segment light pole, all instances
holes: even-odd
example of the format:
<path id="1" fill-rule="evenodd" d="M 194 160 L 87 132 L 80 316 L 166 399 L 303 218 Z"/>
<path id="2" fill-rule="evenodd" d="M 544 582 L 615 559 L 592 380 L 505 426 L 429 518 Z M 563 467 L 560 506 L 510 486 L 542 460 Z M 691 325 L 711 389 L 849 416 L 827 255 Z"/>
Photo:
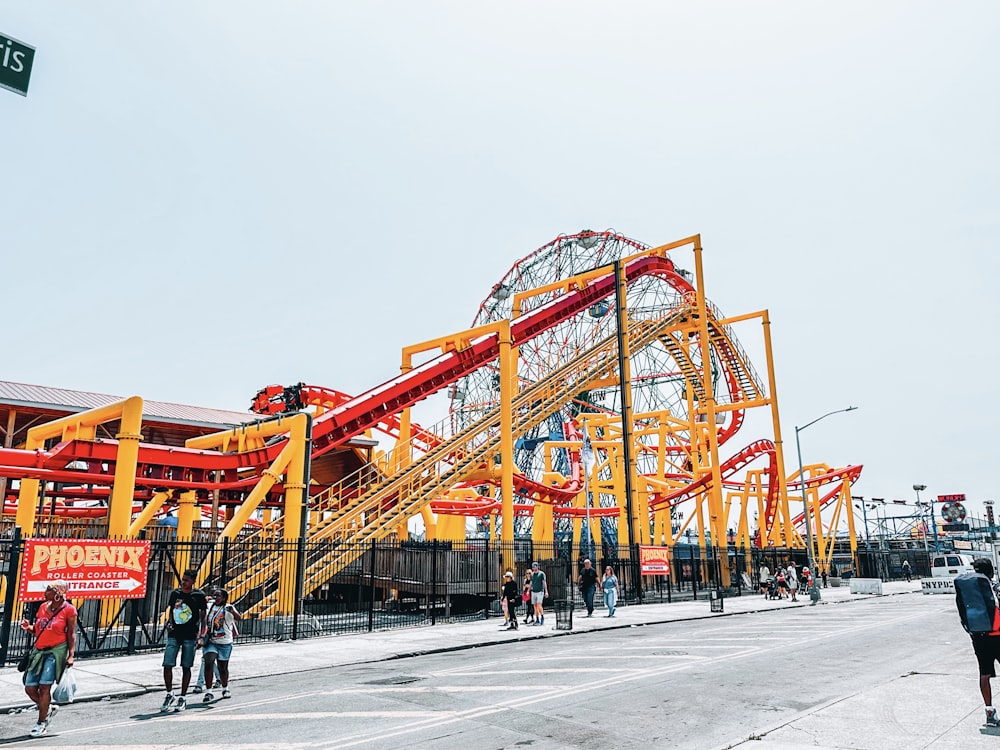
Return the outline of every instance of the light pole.
<path id="1" fill-rule="evenodd" d="M 590 437 L 586 418 L 583 422 L 584 436 L 580 453 L 581 462 L 584 473 L 584 490 L 586 506 L 586 516 L 585 521 L 587 532 L 585 557 L 596 556 L 596 551 L 593 547 L 590 510 L 591 504 L 589 485 L 589 476 L 596 462 L 596 458 Z"/>
<path id="2" fill-rule="evenodd" d="M 815 419 L 801 427 L 795 426 L 796 445 L 800 474 L 800 483 L 807 534 L 807 543 L 808 547 L 807 558 L 811 570 L 815 571 L 813 548 L 813 539 L 810 514 L 808 503 L 799 434 L 812 425 L 832 415 L 857 409 L 857 406 L 850 406 L 843 409 L 832 411 Z"/>
<path id="3" fill-rule="evenodd" d="M 852 496 L 852 501 L 856 501 L 854 507 L 862 510 L 863 516 L 863 521 L 865 532 L 865 548 L 870 550 L 870 541 L 869 530 L 867 522 L 866 505 L 863 496 Z"/>
<path id="4" fill-rule="evenodd" d="M 886 579 L 883 574 L 885 557 L 884 552 L 887 548 L 886 532 L 887 528 L 885 520 L 885 499 L 872 497 L 869 508 L 875 511 L 876 518 L 879 554 L 874 558 L 874 566 L 876 574 L 879 578 Z"/>
<path id="5" fill-rule="evenodd" d="M 930 510 L 931 526 L 934 542 L 934 550 L 936 553 L 939 549 L 936 521 L 934 511 L 933 500 L 928 501 L 928 506 Z M 918 503 L 919 501 L 919 492 L 927 489 L 926 485 L 920 484 L 914 484 L 913 488 L 917 495 Z"/>
<path id="6" fill-rule="evenodd" d="M 917 504 L 918 507 L 924 507 L 920 499 L 920 492 L 927 489 L 926 485 L 920 484 L 914 484 L 912 487 L 916 494 Z M 928 565 L 930 565 L 930 559 L 928 547 L 926 521 L 925 519 L 925 526 L 923 535 L 925 552 L 928 556 Z M 926 519 L 926 513 L 921 515 Z"/>

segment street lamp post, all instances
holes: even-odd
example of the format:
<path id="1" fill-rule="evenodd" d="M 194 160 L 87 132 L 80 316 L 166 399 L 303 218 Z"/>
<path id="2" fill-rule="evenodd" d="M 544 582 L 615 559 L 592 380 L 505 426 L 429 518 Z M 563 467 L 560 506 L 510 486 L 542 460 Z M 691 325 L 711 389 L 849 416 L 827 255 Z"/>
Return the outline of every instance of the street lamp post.
<path id="1" fill-rule="evenodd" d="M 928 500 L 928 506 L 930 510 L 931 527 L 934 543 L 934 551 L 939 552 L 939 546 L 936 521 L 934 510 L 933 500 Z M 914 484 L 913 488 L 917 493 L 918 501 L 919 499 L 919 492 L 927 489 L 926 485 L 920 484 Z"/>
<path id="2" fill-rule="evenodd" d="M 806 487 L 799 434 L 812 425 L 832 415 L 857 409 L 857 406 L 850 406 L 843 409 L 832 411 L 815 419 L 801 427 L 795 426 L 796 445 L 800 474 L 799 478 L 802 497 L 807 534 L 807 543 L 808 547 L 807 558 L 811 570 L 815 571 L 813 548 L 813 538 L 811 526 L 811 520 Z"/>
<path id="3" fill-rule="evenodd" d="M 920 492 L 927 489 L 926 485 L 920 484 L 913 484 L 913 489 L 916 493 L 917 503 L 917 507 L 924 507 L 920 499 Z M 928 565 L 930 565 L 930 559 L 928 547 L 926 520 L 926 513 L 922 513 L 922 516 L 925 520 L 925 526 L 923 535 L 925 552 L 928 556 Z"/>
<path id="4" fill-rule="evenodd" d="M 869 529 L 867 521 L 866 505 L 863 496 L 852 496 L 852 501 L 859 501 L 861 505 L 855 504 L 855 507 L 861 509 L 863 514 L 863 521 L 865 532 L 865 548 L 870 551 L 870 542 Z"/>

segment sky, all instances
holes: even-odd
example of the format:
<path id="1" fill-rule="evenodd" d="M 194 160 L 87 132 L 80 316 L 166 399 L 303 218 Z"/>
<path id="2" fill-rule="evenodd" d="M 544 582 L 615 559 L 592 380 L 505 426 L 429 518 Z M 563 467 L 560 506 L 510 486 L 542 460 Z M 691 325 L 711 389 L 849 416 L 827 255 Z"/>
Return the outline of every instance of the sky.
<path id="1" fill-rule="evenodd" d="M 769 310 L 787 465 L 794 462 L 794 427 L 853 404 L 858 410 L 828 417 L 800 434 L 804 462 L 865 465 L 855 495 L 912 500 L 916 483 L 930 496 L 965 492 L 972 515 L 994 498 L 997 346 L 989 331 L 999 322 L 1000 170 L 1000 46 L 996 45 L 997 3 L 603 2 L 153 2 L 0 0 L 0 32 L 37 48 L 28 97 L 0 90 L 4 196 L 0 209 L 0 280 L 4 292 L 0 379 L 241 411 L 264 384 L 306 382 L 357 394 L 398 374 L 401 347 L 467 328 L 492 287 L 514 262 L 563 233 L 610 229 L 653 246 L 701 233 L 708 297 L 727 315 Z M 743 445 L 770 435 L 767 420 L 743 427 Z M 759 352 L 753 331 L 746 348 Z"/>

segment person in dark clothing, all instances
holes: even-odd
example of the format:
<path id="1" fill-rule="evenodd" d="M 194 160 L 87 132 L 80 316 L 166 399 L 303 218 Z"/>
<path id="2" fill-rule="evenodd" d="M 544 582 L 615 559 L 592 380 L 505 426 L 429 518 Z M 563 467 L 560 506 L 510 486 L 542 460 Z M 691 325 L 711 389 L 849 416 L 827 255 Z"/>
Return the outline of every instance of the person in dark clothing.
<path id="1" fill-rule="evenodd" d="M 166 693 L 160 712 L 185 710 L 188 690 L 196 648 L 202 646 L 207 629 L 206 620 L 206 595 L 194 587 L 197 571 L 190 569 L 183 572 L 180 586 L 170 593 L 166 607 L 167 637 L 163 660 L 163 674 Z M 175 696 L 172 689 L 173 681 L 173 669 L 180 655 L 182 674 L 180 696 Z"/>
<path id="2" fill-rule="evenodd" d="M 599 578 L 597 573 L 589 559 L 585 559 L 581 571 L 579 578 L 579 585 L 587 610 L 587 617 L 592 617 L 594 609 L 594 598 Z"/>
<path id="3" fill-rule="evenodd" d="M 911 568 L 910 564 L 908 560 L 904 560 L 902 564 L 902 570 L 908 583 L 911 581 Z"/>
<path id="4" fill-rule="evenodd" d="M 518 630 L 518 625 L 517 614 L 516 610 L 521 598 L 521 593 L 519 585 L 514 579 L 512 571 L 507 571 L 504 576 L 503 595 L 507 603 L 508 617 L 509 625 L 507 630 Z"/>
<path id="5" fill-rule="evenodd" d="M 985 558 L 978 558 L 973 561 L 974 572 L 962 574 L 955 578 L 956 604 L 963 628 L 970 634 L 979 667 L 979 684 L 986 711 L 986 725 L 991 726 L 1000 726 L 1000 717 L 992 704 L 991 678 L 995 677 L 995 662 L 1000 659 L 1000 620 L 994 595 L 995 588 L 992 582 L 994 571 L 992 562 Z"/>

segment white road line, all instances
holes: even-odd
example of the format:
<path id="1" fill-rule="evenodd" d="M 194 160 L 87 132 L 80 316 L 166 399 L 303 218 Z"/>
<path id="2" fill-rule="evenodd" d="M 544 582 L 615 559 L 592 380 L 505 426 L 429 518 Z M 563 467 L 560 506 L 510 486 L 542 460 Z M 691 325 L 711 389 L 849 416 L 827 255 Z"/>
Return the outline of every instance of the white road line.
<path id="1" fill-rule="evenodd" d="M 254 713 L 251 717 L 296 718 L 349 716 L 363 718 L 393 715 L 397 718 L 413 719 L 410 723 L 392 728 L 381 728 L 325 742 L 264 745 L 255 743 L 244 747 L 283 750 L 304 750 L 308 748 L 350 747 L 409 734 L 428 728 L 468 721 L 565 697 L 568 687 L 560 685 L 543 688 L 531 687 L 518 688 L 521 692 L 530 691 L 532 695 L 524 695 L 489 705 L 458 711 L 448 711 L 317 713 Z M 810 635 L 791 640 L 784 639 L 779 643 L 762 645 L 694 660 L 677 660 L 645 669 L 632 667 L 626 670 L 528 670 L 549 675 L 554 673 L 603 672 L 615 675 L 572 686 L 573 695 L 598 691 L 630 682 L 689 669 L 696 664 L 701 667 L 715 663 L 728 662 L 780 649 L 786 649 L 832 636 L 832 634 Z M 150 719 L 167 721 L 236 720 L 248 717 L 227 715 L 250 707 L 272 705 L 317 695 L 317 690 L 293 694 L 276 696 L 214 708 L 211 712 L 186 714 L 167 714 Z M 864 622 L 836 632 L 837 637 L 921 617 L 923 612 L 910 610 L 899 616 Z M 95 726 L 60 731 L 61 737 L 135 725 L 132 719 Z M 466 674 L 481 675 L 487 672 L 473 666 L 438 673 L 457 675 Z M 113 746 L 115 750 L 176 748 L 175 745 L 158 745 Z M 492 664 L 504 664 L 506 669 L 490 673 L 507 676 L 511 674 L 509 660 L 497 660 Z M 186 745 L 192 750 L 218 750 L 218 745 Z M 378 686 L 378 693 L 394 692 L 391 686 Z M 31 740 L 33 747 L 41 748 L 37 740 Z M 517 669 L 517 675 L 526 674 L 525 670 Z"/>

